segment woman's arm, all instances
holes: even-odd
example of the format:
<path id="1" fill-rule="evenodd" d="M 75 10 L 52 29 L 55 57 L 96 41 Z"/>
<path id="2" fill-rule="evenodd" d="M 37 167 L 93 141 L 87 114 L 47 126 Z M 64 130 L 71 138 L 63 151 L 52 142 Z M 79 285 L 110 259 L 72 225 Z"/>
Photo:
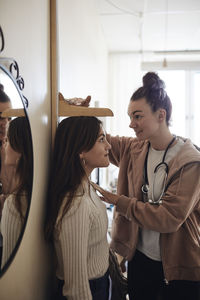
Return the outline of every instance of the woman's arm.
<path id="1" fill-rule="evenodd" d="M 96 185 L 92 185 L 104 196 L 104 201 L 116 205 L 116 211 L 130 220 L 134 219 L 140 227 L 164 233 L 174 232 L 178 230 L 179 228 L 198 204 L 200 200 L 200 166 L 199 162 L 194 164 L 191 164 L 182 168 L 178 177 L 172 181 L 162 199 L 162 205 L 153 205 L 147 202 L 140 201 L 136 198 L 131 198 L 121 195 L 122 196 L 116 195 L 104 190 Z"/>
<path id="2" fill-rule="evenodd" d="M 86 207 L 80 204 L 80 205 L 76 212 L 68 217 L 64 217 L 61 230 L 60 237 L 61 246 L 62 250 L 62 254 L 64 273 L 64 280 L 65 282 L 63 292 L 67 299 L 72 300 L 92 300 L 89 284 L 88 274 L 87 269 L 87 255 L 88 247 L 89 225 L 89 219 L 88 212 L 86 209 Z"/>
<path id="3" fill-rule="evenodd" d="M 110 144 L 111 145 L 111 149 L 109 152 L 109 158 L 111 163 L 117 166 L 119 166 L 121 160 L 124 155 L 128 158 L 130 154 L 130 146 L 131 142 L 133 139 L 132 137 L 128 137 L 112 136 L 110 134 L 106 134 L 106 138 Z"/>
<path id="4" fill-rule="evenodd" d="M 8 164 L 6 163 L 5 148 L 5 144 L 3 144 L 0 151 L 1 151 L 1 167 L 0 176 L 0 180 L 2 184 L 2 191 L 4 195 L 11 194 L 16 188 L 18 183 L 18 179 L 16 175 L 16 165 L 12 164 Z"/>

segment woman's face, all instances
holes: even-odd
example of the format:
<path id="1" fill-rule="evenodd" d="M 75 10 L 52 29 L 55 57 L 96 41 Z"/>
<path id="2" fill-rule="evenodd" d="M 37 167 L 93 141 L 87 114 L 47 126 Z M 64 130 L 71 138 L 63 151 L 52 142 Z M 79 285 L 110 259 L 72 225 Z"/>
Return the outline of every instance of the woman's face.
<path id="1" fill-rule="evenodd" d="M 107 167 L 109 164 L 109 151 L 111 148 L 111 146 L 106 139 L 105 134 L 105 133 L 102 127 L 100 127 L 100 129 L 98 137 L 96 141 L 96 142 L 92 148 L 92 149 L 87 152 L 82 152 L 79 157 L 85 161 L 85 168 L 88 175 L 92 172 L 94 168 L 101 167 Z"/>
<path id="2" fill-rule="evenodd" d="M 8 166 L 17 166 L 19 160 L 21 156 L 21 154 L 13 150 L 13 149 L 10 144 L 9 140 L 7 138 L 7 140 L 3 145 L 4 149 L 5 161 L 5 165 Z"/>
<path id="3" fill-rule="evenodd" d="M 0 141 L 4 141 L 3 140 L 5 137 L 6 136 L 9 122 L 9 118 L 3 118 L 1 117 L 1 113 L 7 109 L 10 109 L 11 108 L 11 104 L 10 102 L 6 102 L 4 103 L 0 102 Z"/>
<path id="4" fill-rule="evenodd" d="M 159 109 L 155 112 L 152 112 L 150 105 L 147 103 L 145 98 L 141 98 L 141 99 L 134 101 L 130 101 L 128 108 L 128 114 L 130 118 L 130 123 L 129 127 L 133 129 L 137 137 L 142 140 L 147 139 L 152 140 L 150 139 L 156 136 L 160 134 L 159 133 L 160 126 L 162 122 L 165 118 L 165 112 L 163 109 Z"/>

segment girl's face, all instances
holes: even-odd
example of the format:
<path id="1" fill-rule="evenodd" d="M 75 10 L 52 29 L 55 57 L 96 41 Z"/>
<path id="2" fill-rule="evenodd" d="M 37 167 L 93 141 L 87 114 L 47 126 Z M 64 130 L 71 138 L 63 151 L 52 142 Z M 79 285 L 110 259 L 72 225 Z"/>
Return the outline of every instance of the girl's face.
<path id="1" fill-rule="evenodd" d="M 13 149 L 10 144 L 8 138 L 7 141 L 5 141 L 3 145 L 4 149 L 5 159 L 5 164 L 8 166 L 17 166 L 19 160 L 21 156 L 21 154 L 13 150 Z"/>
<path id="2" fill-rule="evenodd" d="M 159 136 L 160 129 L 161 125 L 165 122 L 165 117 L 166 113 L 164 109 L 159 109 L 155 112 L 152 112 L 150 105 L 147 103 L 145 98 L 141 98 L 141 99 L 134 101 L 130 101 L 128 108 L 128 114 L 130 118 L 130 123 L 129 127 L 133 129 L 136 135 L 139 139 L 143 140 L 147 139 L 150 140 L 154 137 Z"/>
<path id="3" fill-rule="evenodd" d="M 94 145 L 88 152 L 83 152 L 80 154 L 80 158 L 84 160 L 85 164 L 85 168 L 88 175 L 96 168 L 99 167 L 107 167 L 109 164 L 109 151 L 111 148 L 111 146 L 106 139 L 105 134 L 105 133 L 102 127 L 100 127 L 100 129 L 98 137 L 95 144 Z"/>

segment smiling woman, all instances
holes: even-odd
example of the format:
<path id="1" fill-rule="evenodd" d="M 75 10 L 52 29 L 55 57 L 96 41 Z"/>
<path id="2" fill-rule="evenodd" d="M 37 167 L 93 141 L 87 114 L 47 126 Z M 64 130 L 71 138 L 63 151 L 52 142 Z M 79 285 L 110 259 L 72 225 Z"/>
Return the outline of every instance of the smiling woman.
<path id="1" fill-rule="evenodd" d="M 112 230 L 111 248 L 128 261 L 128 282 L 129 300 L 135 300 L 144 299 L 153 300 L 158 298 L 182 300 L 192 299 L 199 300 L 200 286 L 200 262 L 199 258 L 200 242 L 200 218 L 200 201 L 199 197 L 200 177 L 200 154 L 198 150 L 189 139 L 173 135 L 169 128 L 172 109 L 171 101 L 166 92 L 164 83 L 156 72 L 147 72 L 143 77 L 143 85 L 134 92 L 129 103 L 130 126 L 135 132 L 138 137 L 123 137 L 106 135 L 112 147 L 110 153 L 110 162 L 119 167 L 117 196 L 97 186 L 94 187 L 103 195 L 105 201 L 116 206 Z"/>

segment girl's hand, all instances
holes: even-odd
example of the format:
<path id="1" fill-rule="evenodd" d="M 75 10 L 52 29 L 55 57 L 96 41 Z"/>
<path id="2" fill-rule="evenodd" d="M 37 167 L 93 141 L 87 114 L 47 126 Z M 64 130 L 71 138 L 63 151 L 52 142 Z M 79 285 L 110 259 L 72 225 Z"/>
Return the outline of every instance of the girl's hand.
<path id="1" fill-rule="evenodd" d="M 103 201 L 104 201 L 110 204 L 116 205 L 118 201 L 119 197 L 118 195 L 114 194 L 103 189 L 98 185 L 92 182 L 90 182 L 94 189 L 100 193 L 103 197 Z"/>

